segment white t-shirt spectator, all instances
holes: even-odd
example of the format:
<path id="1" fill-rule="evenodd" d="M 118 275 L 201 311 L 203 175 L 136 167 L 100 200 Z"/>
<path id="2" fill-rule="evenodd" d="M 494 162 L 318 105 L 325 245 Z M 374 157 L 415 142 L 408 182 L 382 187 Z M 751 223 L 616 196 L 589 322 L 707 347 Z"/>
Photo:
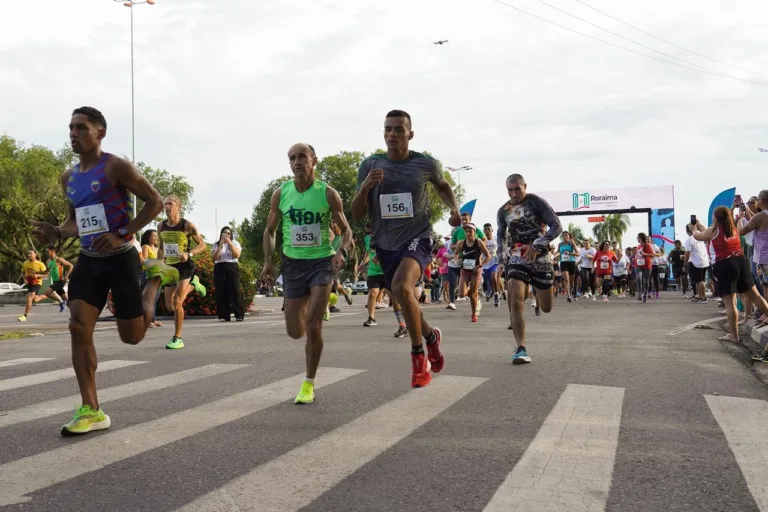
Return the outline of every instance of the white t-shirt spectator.
<path id="1" fill-rule="evenodd" d="M 662 258 L 658 257 L 654 257 L 653 259 L 652 257 L 652 265 L 656 266 L 661 264 L 660 259 Z M 660 250 L 659 246 L 654 243 L 651 243 L 651 247 L 653 252 L 656 253 L 660 252 Z"/>
<path id="2" fill-rule="evenodd" d="M 593 268 L 593 259 L 597 251 L 593 246 L 588 249 L 584 249 L 582 248 L 579 255 L 580 267 L 585 268 Z M 591 259 L 587 259 L 586 255 L 590 255 Z"/>
<path id="3" fill-rule="evenodd" d="M 613 276 L 619 276 L 626 275 L 628 272 L 628 267 L 630 263 L 629 259 L 625 253 L 621 253 L 621 257 L 619 262 L 614 262 L 613 267 Z"/>
<path id="4" fill-rule="evenodd" d="M 219 256 L 214 263 L 223 263 L 227 262 L 231 263 L 234 262 L 238 262 L 238 258 L 234 258 L 231 250 L 228 244 L 224 244 L 219 254 Z M 237 240 L 233 240 L 232 242 L 235 247 L 239 250 L 241 250 L 241 246 Z M 215 251 L 220 242 L 216 242 L 212 247 L 212 253 L 216 252 Z"/>
<path id="5" fill-rule="evenodd" d="M 710 260 L 706 248 L 705 242 L 695 240 L 693 236 L 691 236 L 684 242 L 684 247 L 685 251 L 690 253 L 689 260 L 696 268 L 707 268 L 710 264 Z"/>

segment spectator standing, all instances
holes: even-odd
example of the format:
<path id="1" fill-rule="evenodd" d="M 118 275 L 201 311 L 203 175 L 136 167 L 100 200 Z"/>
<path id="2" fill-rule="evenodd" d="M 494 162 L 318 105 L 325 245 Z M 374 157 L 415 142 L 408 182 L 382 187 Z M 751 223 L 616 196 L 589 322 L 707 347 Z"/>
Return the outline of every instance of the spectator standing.
<path id="1" fill-rule="evenodd" d="M 241 244 L 234 239 L 232 229 L 228 226 L 224 226 L 220 233 L 220 239 L 212 247 L 212 257 L 214 261 L 214 282 L 216 289 L 217 314 L 221 321 L 230 321 L 230 314 L 234 313 L 236 321 L 244 321 L 244 306 L 240 280 L 240 273 L 238 260 L 241 254 Z"/>

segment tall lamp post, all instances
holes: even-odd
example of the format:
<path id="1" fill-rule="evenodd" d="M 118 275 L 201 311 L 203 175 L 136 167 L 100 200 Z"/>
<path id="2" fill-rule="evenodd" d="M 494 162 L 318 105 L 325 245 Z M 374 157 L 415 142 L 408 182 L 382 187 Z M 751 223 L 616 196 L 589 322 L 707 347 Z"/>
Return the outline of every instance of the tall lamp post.
<path id="1" fill-rule="evenodd" d="M 458 181 L 458 186 L 460 187 L 461 185 L 460 174 L 462 170 L 466 171 L 474 169 L 470 166 L 465 166 L 467 165 L 460 167 L 456 168 L 450 167 L 446 167 L 446 169 L 452 172 L 456 172 L 457 173 Z"/>
<path id="2" fill-rule="evenodd" d="M 122 2 L 124 6 L 130 8 L 130 45 L 131 67 L 131 128 L 132 150 L 132 161 L 135 166 L 135 112 L 134 89 L 134 53 L 133 30 L 133 7 L 137 5 L 146 4 L 151 5 L 155 5 L 155 0 L 129 0 L 125 1 L 121 0 L 112 0 L 116 2 Z M 135 218 L 137 214 L 137 199 L 134 195 L 133 200 L 133 218 Z"/>

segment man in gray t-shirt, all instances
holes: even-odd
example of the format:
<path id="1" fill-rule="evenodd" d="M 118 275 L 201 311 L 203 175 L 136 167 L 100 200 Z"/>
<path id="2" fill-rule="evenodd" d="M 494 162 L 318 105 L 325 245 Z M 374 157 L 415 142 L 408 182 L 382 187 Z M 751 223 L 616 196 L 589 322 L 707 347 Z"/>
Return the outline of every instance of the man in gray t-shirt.
<path id="1" fill-rule="evenodd" d="M 368 215 L 371 225 L 371 247 L 375 249 L 384 274 L 385 284 L 401 308 L 412 345 L 411 353 L 413 370 L 411 386 L 415 388 L 428 386 L 432 379 L 430 371 L 439 372 L 443 368 L 444 358 L 440 348 L 442 334 L 439 329 L 430 327 L 426 322 L 414 293 L 414 286 L 423 274 L 426 266 L 432 259 L 432 244 L 427 191 L 427 183 L 431 182 L 437 195 L 451 209 L 450 224 L 457 227 L 460 223 L 459 210 L 450 184 L 443 178 L 441 164 L 431 157 L 408 150 L 413 134 L 410 115 L 403 111 L 395 110 L 387 114 L 384 125 L 384 136 L 387 147 L 387 155 L 373 155 L 362 162 L 358 174 L 357 193 L 352 203 L 352 216 L 359 220 Z M 427 342 L 427 355 L 423 351 L 422 336 Z"/>

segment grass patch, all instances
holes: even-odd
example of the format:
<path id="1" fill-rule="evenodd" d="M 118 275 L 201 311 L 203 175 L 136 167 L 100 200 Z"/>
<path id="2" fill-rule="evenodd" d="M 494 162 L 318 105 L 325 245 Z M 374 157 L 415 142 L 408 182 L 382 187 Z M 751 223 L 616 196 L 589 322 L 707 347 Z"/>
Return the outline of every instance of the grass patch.
<path id="1" fill-rule="evenodd" d="M 14 339 L 25 338 L 31 335 L 27 332 L 0 332 L 0 341 Z"/>

